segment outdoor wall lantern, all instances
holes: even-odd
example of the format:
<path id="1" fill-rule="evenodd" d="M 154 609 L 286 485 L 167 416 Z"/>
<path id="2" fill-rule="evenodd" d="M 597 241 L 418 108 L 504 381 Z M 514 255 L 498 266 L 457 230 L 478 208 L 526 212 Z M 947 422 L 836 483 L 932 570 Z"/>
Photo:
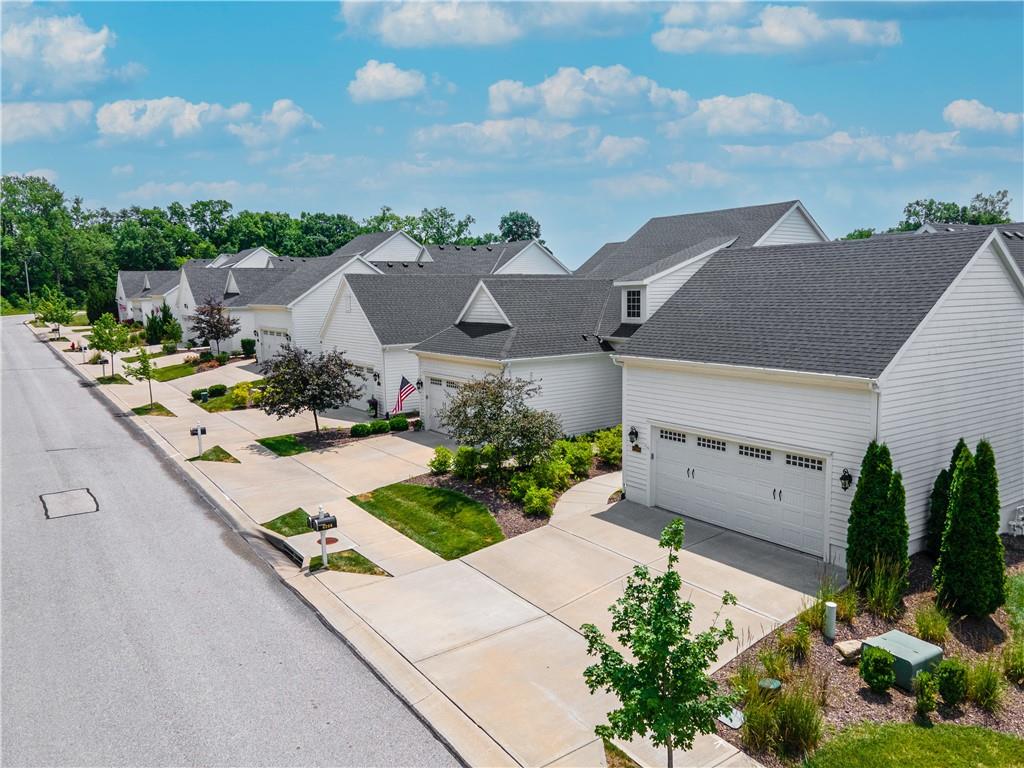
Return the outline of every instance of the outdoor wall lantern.
<path id="1" fill-rule="evenodd" d="M 848 491 L 853 482 L 853 478 L 850 472 L 847 468 L 844 468 L 840 477 L 841 485 L 844 491 Z"/>
<path id="2" fill-rule="evenodd" d="M 423 382 L 422 378 L 418 378 L 415 384 L 417 390 L 422 390 L 423 386 Z"/>
<path id="3" fill-rule="evenodd" d="M 630 443 L 634 444 L 638 441 L 639 433 L 635 426 L 631 426 L 629 431 L 628 436 Z"/>
<path id="4" fill-rule="evenodd" d="M 372 373 L 373 379 L 376 384 L 380 384 L 380 374 L 377 372 Z"/>

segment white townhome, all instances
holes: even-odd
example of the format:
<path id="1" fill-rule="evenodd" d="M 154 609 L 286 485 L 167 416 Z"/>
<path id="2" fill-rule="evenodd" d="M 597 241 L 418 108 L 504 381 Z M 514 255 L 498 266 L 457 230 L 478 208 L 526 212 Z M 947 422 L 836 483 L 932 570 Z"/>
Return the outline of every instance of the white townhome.
<path id="1" fill-rule="evenodd" d="M 124 322 L 132 321 L 144 323 L 147 317 L 155 312 L 160 312 L 162 304 L 166 303 L 177 317 L 176 309 L 178 305 L 177 296 L 179 281 L 179 270 L 157 270 L 139 271 L 123 270 L 118 273 L 116 288 L 116 299 L 119 321 Z"/>
<path id="2" fill-rule="evenodd" d="M 958 439 L 991 441 L 997 457 L 1004 521 L 1024 499 L 1024 236 L 1018 238 L 1010 228 L 975 227 L 965 232 L 719 251 L 620 348 L 616 356 L 623 368 L 624 487 L 629 500 L 657 506 L 844 564 L 848 515 L 861 460 L 870 440 L 885 441 L 904 480 L 912 553 L 923 547 L 931 487 Z"/>

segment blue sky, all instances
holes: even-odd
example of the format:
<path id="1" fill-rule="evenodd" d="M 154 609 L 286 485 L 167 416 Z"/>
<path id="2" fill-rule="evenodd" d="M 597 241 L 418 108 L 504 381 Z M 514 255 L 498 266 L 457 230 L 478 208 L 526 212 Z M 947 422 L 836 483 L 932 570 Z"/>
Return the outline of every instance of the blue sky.
<path id="1" fill-rule="evenodd" d="M 976 192 L 1009 188 L 1015 218 L 1024 218 L 1024 3 L 621 4 L 567 3 L 119 3 L 3 4 L 3 172 L 40 172 L 91 205 L 117 207 L 224 196 L 238 208 L 345 212 L 361 218 L 388 204 L 403 214 L 438 205 L 477 217 L 476 231 L 495 230 L 503 212 L 523 208 L 541 220 L 546 240 L 567 264 L 577 265 L 606 240 L 623 240 L 651 216 L 800 198 L 831 237 L 861 226 L 894 225 L 906 201 L 924 196 L 965 201 Z"/>

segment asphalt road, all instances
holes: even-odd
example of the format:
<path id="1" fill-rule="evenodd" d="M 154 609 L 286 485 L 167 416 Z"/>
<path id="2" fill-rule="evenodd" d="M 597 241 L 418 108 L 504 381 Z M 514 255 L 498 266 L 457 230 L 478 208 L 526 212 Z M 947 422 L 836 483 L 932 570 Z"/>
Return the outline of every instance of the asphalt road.
<path id="1" fill-rule="evenodd" d="M 454 757 L 396 697 L 283 585 L 260 557 L 164 461 L 15 318 L 2 319 L 2 516 L 0 522 L 2 565 L 2 757 L 3 766 L 276 765 L 429 766 L 458 765 Z M 46 519 L 40 495 L 87 487 L 99 506 L 98 512 Z M 74 509 L 68 496 L 48 497 L 52 515 Z"/>

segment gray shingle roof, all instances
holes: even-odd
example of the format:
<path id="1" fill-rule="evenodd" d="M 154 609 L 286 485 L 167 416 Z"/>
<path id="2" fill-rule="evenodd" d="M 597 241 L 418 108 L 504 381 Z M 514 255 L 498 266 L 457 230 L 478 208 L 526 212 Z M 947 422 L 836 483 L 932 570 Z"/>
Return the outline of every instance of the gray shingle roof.
<path id="1" fill-rule="evenodd" d="M 959 274 L 990 233 L 985 231 L 912 238 L 886 238 L 740 249 L 730 248 L 718 252 L 625 343 L 622 355 L 748 366 L 872 378 L 879 375 L 953 280 Z"/>
<path id="2" fill-rule="evenodd" d="M 571 276 L 555 277 L 509 276 L 481 278 L 485 285 L 511 322 L 511 326 L 481 323 L 462 323 L 451 326 L 416 346 L 416 350 L 500 360 L 605 351 L 610 348 L 595 337 L 606 304 L 614 293 L 610 280 L 582 280 Z"/>
<path id="3" fill-rule="evenodd" d="M 227 256 L 222 263 L 218 264 L 217 268 L 226 268 L 234 265 L 258 249 L 258 247 L 254 247 L 252 248 L 244 249 L 233 254 L 221 254 L 221 256 Z"/>
<path id="4" fill-rule="evenodd" d="M 590 257 L 581 265 L 574 270 L 574 274 L 578 276 L 585 276 L 599 264 L 609 257 L 623 242 L 608 242 L 603 245 Z"/>
<path id="5" fill-rule="evenodd" d="M 332 252 L 331 256 L 354 256 L 364 254 L 383 243 L 397 233 L 393 231 L 383 231 L 362 234 L 357 236 L 344 245 Z"/>
<path id="6" fill-rule="evenodd" d="M 689 246 L 659 260 L 621 277 L 620 281 L 641 281 L 672 267 L 683 263 L 708 251 L 731 244 L 736 238 L 732 236 L 720 236 L 706 239 L 694 245 Z"/>
<path id="7" fill-rule="evenodd" d="M 155 295 L 162 295 L 179 284 L 179 270 L 150 270 L 138 271 L 120 270 L 119 275 L 126 298 L 136 298 Z M 148 291 L 144 290 L 145 281 L 148 275 L 150 286 Z"/>
<path id="8" fill-rule="evenodd" d="M 451 325 L 457 317 L 479 280 L 476 276 L 396 275 L 386 278 L 375 275 L 353 275 L 347 275 L 346 279 L 375 332 L 381 344 L 409 344 L 419 342 Z"/>
<path id="9" fill-rule="evenodd" d="M 597 262 L 594 256 L 575 273 L 580 276 L 617 279 L 635 272 L 690 247 L 712 238 L 737 238 L 732 247 L 750 247 L 761 237 L 798 201 L 791 200 L 771 204 L 655 218 L 651 219 L 619 247 L 611 250 L 603 260 Z"/>
<path id="10" fill-rule="evenodd" d="M 994 225 L 952 224 L 929 224 L 937 230 L 933 233 L 923 229 L 886 233 L 875 233 L 868 239 L 881 238 L 887 238 L 911 235 L 941 235 L 977 231 L 990 231 L 996 228 L 1002 235 L 1001 240 L 1007 247 L 1020 269 L 1024 272 L 1024 222 L 1011 222 L 1006 224 Z"/>

